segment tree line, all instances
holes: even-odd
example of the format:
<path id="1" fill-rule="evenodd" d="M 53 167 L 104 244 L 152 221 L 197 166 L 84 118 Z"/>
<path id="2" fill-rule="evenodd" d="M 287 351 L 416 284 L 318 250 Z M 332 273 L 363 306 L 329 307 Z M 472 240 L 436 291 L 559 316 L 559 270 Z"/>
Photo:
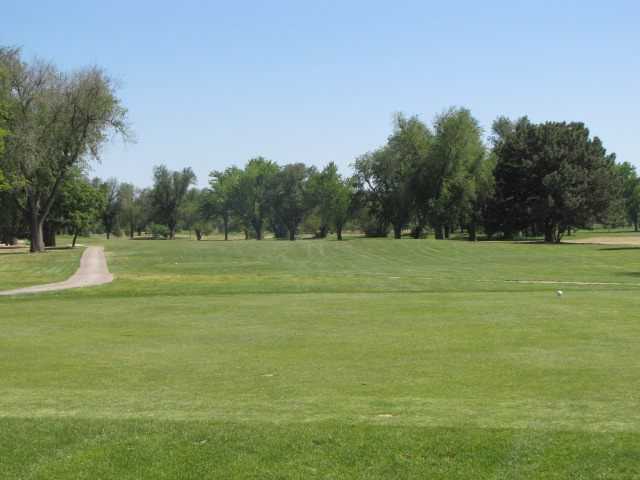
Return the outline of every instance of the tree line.
<path id="1" fill-rule="evenodd" d="M 391 133 L 383 145 L 354 159 L 352 175 L 342 175 L 333 161 L 321 169 L 301 163 L 282 165 L 262 157 L 251 158 L 244 166 L 211 171 L 207 188 L 195 188 L 196 176 L 190 168 L 174 172 L 162 165 L 153 169 L 153 186 L 144 189 L 112 179 L 89 179 L 87 173 L 90 160 L 100 158 L 101 147 L 114 133 L 130 138 L 125 109 L 117 97 L 113 81 L 97 67 L 68 74 L 45 62 L 26 63 L 15 48 L 0 48 L 0 242 L 11 243 L 22 236 L 30 239 L 32 252 L 55 244 L 55 235 L 61 231 L 76 236 L 92 232 L 133 237 L 146 235 L 174 239 L 178 230 L 192 230 L 198 240 L 218 229 L 228 240 L 230 232 L 242 232 L 246 238 L 263 239 L 266 231 L 278 238 L 293 240 L 302 232 L 322 238 L 333 232 L 339 241 L 345 228 L 358 230 L 369 236 L 410 235 L 418 239 L 432 233 L 437 239 L 447 239 L 455 232 L 463 232 L 472 241 L 481 233 L 490 238 L 512 239 L 521 236 L 541 236 L 548 242 L 557 242 L 572 230 L 597 224 L 638 226 L 640 207 L 640 183 L 634 166 L 619 162 L 582 123 L 550 122 L 534 123 L 525 117 L 513 120 L 501 116 L 494 121 L 488 139 L 468 108 L 451 108 L 438 115 L 431 124 L 398 113 Z"/>

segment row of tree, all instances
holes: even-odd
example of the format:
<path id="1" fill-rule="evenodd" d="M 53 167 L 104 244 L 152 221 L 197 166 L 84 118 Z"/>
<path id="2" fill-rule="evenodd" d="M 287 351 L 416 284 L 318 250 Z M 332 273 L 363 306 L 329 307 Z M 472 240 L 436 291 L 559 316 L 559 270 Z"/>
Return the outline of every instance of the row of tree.
<path id="1" fill-rule="evenodd" d="M 576 228 L 589 227 L 595 223 L 622 224 L 624 215 L 636 226 L 638 222 L 638 180 L 634 168 L 628 163 L 616 164 L 615 155 L 607 153 L 599 138 L 590 136 L 589 130 L 581 123 L 548 122 L 536 125 L 524 117 L 516 121 L 501 116 L 493 123 L 489 145 L 483 144 L 481 128 L 466 108 L 453 108 L 438 116 L 431 129 L 417 118 L 397 117 L 394 131 L 384 146 L 359 158 L 354 164 L 360 187 L 374 216 L 380 219 L 381 228 L 390 223 L 397 239 L 407 226 L 419 237 L 428 225 L 435 231 L 436 238 L 447 238 L 454 228 L 465 228 L 471 240 L 475 240 L 479 226 L 490 236 L 509 238 L 522 234 L 534 236 L 541 235 L 549 242 L 559 242 L 564 234 Z"/>
<path id="2" fill-rule="evenodd" d="M 16 49 L 0 49 L 0 241 L 9 243 L 22 236 L 30 238 L 32 252 L 54 244 L 56 233 L 63 231 L 74 235 L 91 232 L 133 236 L 145 234 L 173 239 L 178 229 L 194 231 L 198 239 L 218 228 L 227 239 L 231 231 L 244 232 L 245 238 L 263 239 L 266 231 L 293 241 L 302 230 L 321 238 L 334 231 L 339 240 L 346 225 L 369 236 L 386 236 L 391 230 L 396 239 L 408 233 L 419 239 L 431 230 L 438 239 L 448 238 L 452 232 L 462 230 L 474 241 L 480 231 L 491 237 L 541 236 L 553 243 L 572 230 L 597 223 L 614 224 L 632 223 L 637 231 L 640 208 L 640 183 L 633 165 L 617 162 L 583 124 L 552 122 L 536 124 L 525 118 L 514 121 L 500 116 L 494 123 L 487 143 L 480 125 L 466 108 L 450 108 L 428 125 L 416 117 L 396 116 L 392 133 L 382 146 L 355 159 L 353 176 L 342 176 L 333 162 L 321 169 L 298 163 L 283 166 L 259 156 L 248 161 L 245 166 L 210 172 L 208 188 L 195 188 L 196 177 L 190 168 L 174 172 L 161 165 L 153 170 L 153 187 L 143 189 L 115 180 L 87 179 L 88 161 L 99 158 L 101 146 L 114 133 L 129 137 L 125 111 L 116 95 L 113 83 L 105 73 L 95 67 L 68 74 L 45 62 L 25 63 Z"/>

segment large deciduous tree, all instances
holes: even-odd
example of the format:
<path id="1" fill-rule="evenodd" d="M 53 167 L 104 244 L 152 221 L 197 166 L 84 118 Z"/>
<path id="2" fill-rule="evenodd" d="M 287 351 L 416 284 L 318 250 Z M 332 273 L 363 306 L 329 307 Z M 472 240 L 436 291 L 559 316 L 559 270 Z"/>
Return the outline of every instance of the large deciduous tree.
<path id="1" fill-rule="evenodd" d="M 370 211 L 383 222 L 392 223 L 395 238 L 400 239 L 403 228 L 407 226 L 414 212 L 416 195 L 415 184 L 416 174 L 429 148 L 430 134 L 426 126 L 415 117 L 407 118 L 398 114 L 395 119 L 394 130 L 385 146 L 361 156 L 355 162 L 356 177 L 362 189 Z"/>
<path id="2" fill-rule="evenodd" d="M 320 219 L 320 231 L 318 237 L 324 238 L 330 229 L 334 227 L 338 240 L 342 240 L 342 230 L 352 212 L 354 189 L 354 181 L 342 178 L 334 162 L 330 162 L 324 169 L 311 175 L 308 182 L 308 198 L 312 203 L 311 208 L 315 209 Z"/>
<path id="3" fill-rule="evenodd" d="M 415 116 L 408 117 L 398 114 L 395 121 L 395 128 L 387 143 L 388 147 L 399 164 L 403 165 L 403 171 L 406 178 L 404 182 L 405 195 L 409 195 L 410 218 L 413 218 L 414 227 L 413 232 L 414 237 L 420 237 L 426 225 L 428 214 L 428 198 L 430 194 L 430 173 L 426 163 L 433 143 L 433 135 L 429 127 Z M 394 235 L 399 239 L 397 230 Z"/>
<path id="4" fill-rule="evenodd" d="M 192 187 L 187 193 L 184 200 L 181 205 L 179 215 L 181 224 L 184 229 L 194 232 L 198 241 L 202 240 L 204 236 L 209 234 L 213 230 L 211 220 L 207 203 L 210 192 Z"/>
<path id="5" fill-rule="evenodd" d="M 99 158 L 102 146 L 113 131 L 127 136 L 126 112 L 116 95 L 114 83 L 103 70 L 93 67 L 68 74 L 58 71 L 53 65 L 39 61 L 28 64 L 21 59 L 18 50 L 0 49 L 0 68 L 5 69 L 10 94 L 4 118 L 8 131 L 3 159 L 3 169 L 16 202 L 30 222 L 31 252 L 44 252 L 43 228 L 65 178 L 73 168 L 83 167 L 88 160 Z"/>
<path id="6" fill-rule="evenodd" d="M 237 211 L 242 218 L 247 228 L 251 228 L 254 230 L 256 239 L 260 241 L 263 237 L 264 229 L 271 210 L 269 190 L 272 180 L 279 170 L 279 168 L 276 163 L 261 157 L 257 157 L 250 160 L 246 165 L 238 181 L 235 191 L 235 207 Z"/>
<path id="7" fill-rule="evenodd" d="M 120 185 L 116 178 L 110 178 L 103 182 L 99 181 L 98 179 L 94 180 L 94 185 L 100 190 L 102 197 L 102 208 L 100 214 L 106 238 L 109 239 L 113 233 L 120 235 L 120 226 L 122 201 L 120 195 Z"/>
<path id="8" fill-rule="evenodd" d="M 159 166 L 154 168 L 154 183 L 152 191 L 153 207 L 155 211 L 155 218 L 158 223 L 166 225 L 169 230 L 169 238 L 174 240 L 179 218 L 180 208 L 190 186 L 195 183 L 196 177 L 191 168 L 185 168 L 181 171 L 169 171 L 166 166 Z"/>
<path id="9" fill-rule="evenodd" d="M 358 158 L 355 163 L 356 177 L 361 188 L 362 197 L 366 204 L 366 209 L 377 218 L 380 224 L 392 223 L 395 238 L 401 238 L 402 230 L 415 220 L 414 234 L 418 237 L 426 224 L 433 187 L 432 172 L 428 165 L 429 153 L 432 148 L 433 136 L 428 127 L 415 116 L 408 118 L 399 113 L 395 118 L 394 129 L 385 146 Z"/>
<path id="10" fill-rule="evenodd" d="M 272 217 L 275 224 L 286 226 L 289 240 L 293 241 L 299 226 L 309 208 L 308 178 L 315 171 L 307 167 L 302 163 L 284 165 L 278 172 L 272 176 L 267 193 L 268 202 L 271 208 Z"/>
<path id="11" fill-rule="evenodd" d="M 475 224 L 474 213 L 474 204 L 477 199 L 476 180 L 484 175 L 483 164 L 486 152 L 481 139 L 481 129 L 469 110 L 462 108 L 451 108 L 436 118 L 433 144 L 428 156 L 426 168 L 428 174 L 426 184 L 429 217 L 438 239 L 447 238 L 452 226 Z M 475 225 L 470 229 L 475 233 Z"/>
<path id="12" fill-rule="evenodd" d="M 209 176 L 210 189 L 203 199 L 203 207 L 208 214 L 209 218 L 217 216 L 223 221 L 224 239 L 228 240 L 229 227 L 232 215 L 236 212 L 241 211 L 240 206 L 244 203 L 240 197 L 239 186 L 240 179 L 242 175 L 242 171 L 236 167 L 230 167 L 222 171 L 212 171 Z"/>
<path id="13" fill-rule="evenodd" d="M 88 233 L 90 228 L 99 220 L 104 207 L 104 196 L 102 191 L 91 183 L 79 170 L 75 169 L 66 178 L 50 215 L 50 222 L 54 223 L 55 227 L 64 229 L 73 236 L 71 247 L 75 247 L 78 235 Z"/>

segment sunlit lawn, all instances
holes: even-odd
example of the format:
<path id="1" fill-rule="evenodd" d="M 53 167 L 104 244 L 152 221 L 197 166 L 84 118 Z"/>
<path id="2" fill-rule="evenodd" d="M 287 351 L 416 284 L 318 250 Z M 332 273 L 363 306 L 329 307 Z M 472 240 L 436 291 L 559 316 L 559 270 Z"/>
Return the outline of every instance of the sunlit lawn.
<path id="1" fill-rule="evenodd" d="M 0 298 L 0 478 L 637 478 L 640 474 L 640 249 L 632 247 L 522 244 L 421 240 L 350 239 L 346 241 L 103 241 L 116 281 L 109 286 L 20 298 Z M 0 254 L 0 279 L 13 287 L 32 281 L 40 268 L 48 282 L 76 269 L 80 249 L 37 256 Z"/>

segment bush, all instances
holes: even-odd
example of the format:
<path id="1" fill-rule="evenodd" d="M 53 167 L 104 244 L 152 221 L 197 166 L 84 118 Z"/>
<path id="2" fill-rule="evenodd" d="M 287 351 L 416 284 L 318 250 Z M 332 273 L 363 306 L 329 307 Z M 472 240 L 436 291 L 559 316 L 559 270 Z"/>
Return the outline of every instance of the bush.
<path id="1" fill-rule="evenodd" d="M 168 227 L 164 225 L 160 224 L 152 224 L 150 227 L 151 234 L 154 239 L 158 239 L 161 238 L 166 239 L 170 236 L 170 231 Z"/>

